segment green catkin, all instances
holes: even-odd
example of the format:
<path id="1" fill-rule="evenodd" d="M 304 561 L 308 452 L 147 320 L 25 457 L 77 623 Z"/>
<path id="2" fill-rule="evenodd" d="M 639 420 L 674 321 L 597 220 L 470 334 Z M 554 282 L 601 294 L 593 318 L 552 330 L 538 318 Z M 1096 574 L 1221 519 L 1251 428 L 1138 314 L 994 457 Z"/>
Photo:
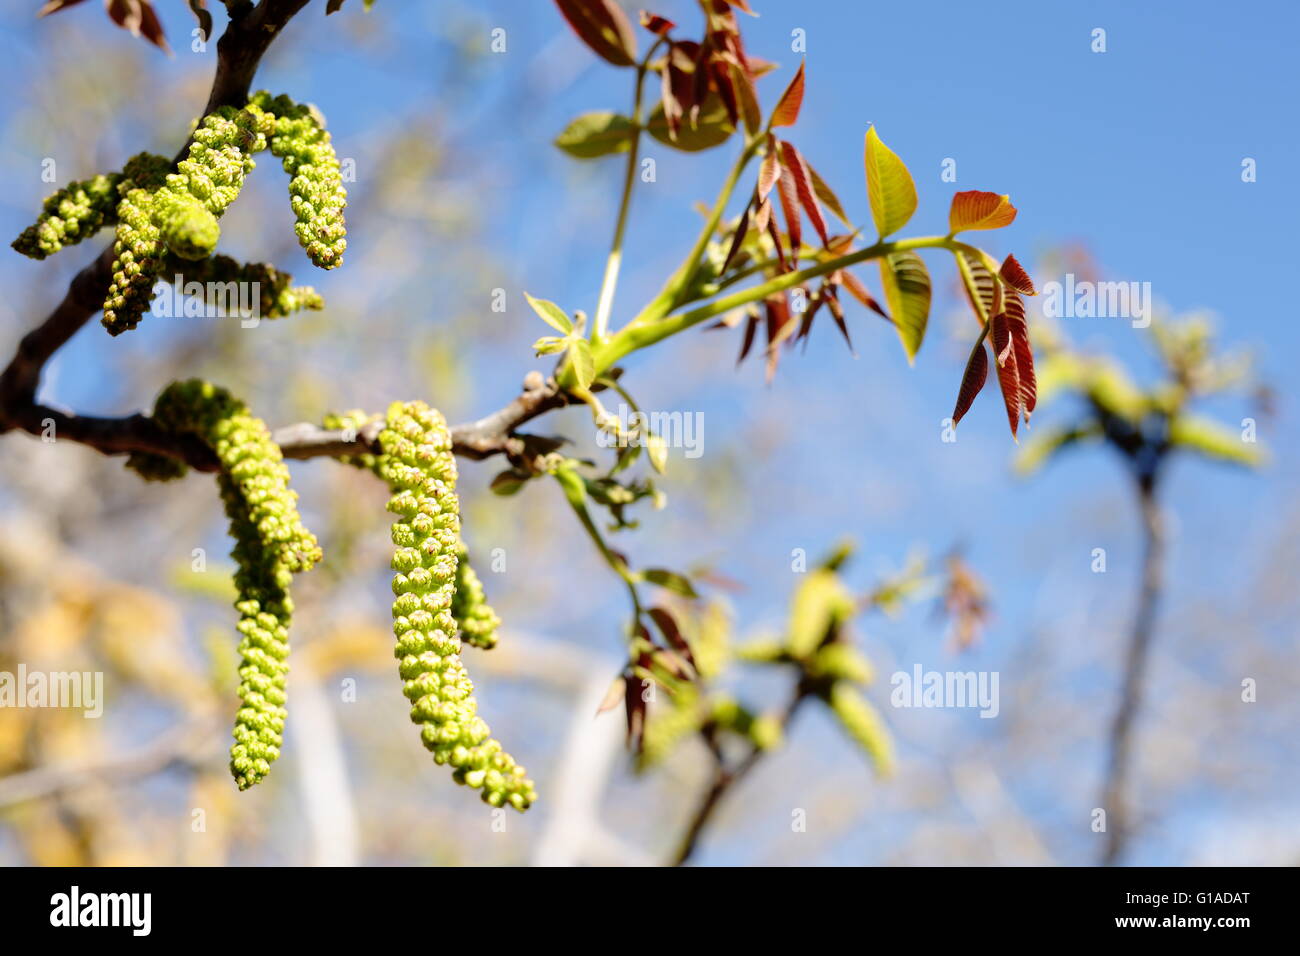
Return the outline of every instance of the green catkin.
<path id="1" fill-rule="evenodd" d="M 451 612 L 459 627 L 462 638 L 466 643 L 481 649 L 490 649 L 496 646 L 498 638 L 497 630 L 501 622 L 499 617 L 488 603 L 481 580 L 470 564 L 466 548 L 461 544 L 458 551 L 458 563 Z"/>
<path id="2" fill-rule="evenodd" d="M 260 318 L 271 319 L 282 318 L 300 310 L 321 310 L 324 306 L 324 299 L 311 286 L 291 286 L 292 276 L 265 263 L 242 263 L 228 256 L 218 254 L 198 261 L 188 261 L 175 257 L 168 257 L 161 277 L 174 282 L 179 275 L 183 285 L 197 281 L 204 287 L 205 296 L 220 286 L 229 291 L 231 282 L 237 286 L 257 283 Z"/>
<path id="3" fill-rule="evenodd" d="M 34 259 L 41 260 L 92 235 L 105 225 L 116 221 L 116 209 L 119 198 L 117 188 L 122 179 L 122 173 L 100 174 L 85 181 L 73 181 L 44 200 L 42 213 L 35 224 L 27 228 L 11 245 L 17 252 Z"/>
<path id="4" fill-rule="evenodd" d="M 166 158 L 143 152 L 131 158 L 120 172 L 99 175 L 84 181 L 75 181 L 45 199 L 40 218 L 12 243 L 12 247 L 22 254 L 39 260 L 90 237 L 103 227 L 118 224 L 118 205 L 126 189 L 135 187 L 154 188 L 160 185 L 170 164 Z"/>
<path id="5" fill-rule="evenodd" d="M 224 106 L 205 117 L 197 127 L 187 155 L 153 192 L 145 188 L 128 188 L 118 206 L 118 226 L 112 282 L 104 305 L 103 325 L 113 336 L 136 327 L 149 305 L 155 285 L 165 267 L 166 251 L 185 259 L 200 259 L 211 253 L 221 233 L 216 221 L 237 196 L 247 175 L 255 165 L 251 155 L 266 146 L 266 134 L 274 128 L 274 119 L 255 106 L 242 110 Z"/>
<path id="6" fill-rule="evenodd" d="M 331 269 L 340 265 L 346 246 L 344 214 L 347 198 L 338 161 L 329 134 L 319 116 L 309 105 L 296 103 L 284 95 L 273 97 L 265 90 L 253 95 L 250 103 L 275 116 L 275 129 L 269 140 L 270 152 L 282 160 L 283 168 L 291 177 L 289 188 L 291 204 L 296 218 L 295 231 L 301 245 L 312 262 L 320 268 Z"/>
<path id="7" fill-rule="evenodd" d="M 194 434 L 212 448 L 223 466 L 217 480 L 235 544 L 232 555 L 236 563 L 241 661 L 239 693 L 242 703 L 236 717 L 230 767 L 241 791 L 261 782 L 280 753 L 285 717 L 288 635 L 293 606 L 288 590 L 293 573 L 308 570 L 322 555 L 314 536 L 303 526 L 279 447 L 272 440 L 266 425 L 225 390 L 200 380 L 173 383 L 158 397 L 153 420 L 167 432 Z"/>
<path id="8" fill-rule="evenodd" d="M 511 805 L 522 812 L 536 799 L 535 788 L 522 769 L 491 736 L 487 724 L 477 715 L 472 683 L 460 657 L 462 644 L 452 612 L 460 550 L 458 500 L 455 493 L 456 469 L 449 430 L 441 414 L 420 402 L 391 404 L 379 439 L 383 453 L 377 467 L 393 493 L 387 509 L 399 518 L 392 526 L 395 648 L 405 696 L 412 702 L 411 719 L 421 725 L 421 739 L 438 764 L 451 764 L 456 781 L 481 790 L 483 800 L 493 806 Z"/>

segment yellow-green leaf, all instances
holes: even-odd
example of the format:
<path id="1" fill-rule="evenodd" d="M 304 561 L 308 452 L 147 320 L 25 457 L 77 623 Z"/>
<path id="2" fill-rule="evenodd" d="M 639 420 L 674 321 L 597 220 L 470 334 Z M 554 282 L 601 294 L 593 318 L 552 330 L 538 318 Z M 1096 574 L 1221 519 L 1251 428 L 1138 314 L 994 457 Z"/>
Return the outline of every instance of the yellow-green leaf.
<path id="1" fill-rule="evenodd" d="M 558 331 L 567 335 L 573 330 L 573 323 L 567 314 L 554 303 L 550 301 L 537 299 L 525 292 L 525 298 L 536 313 L 549 325 Z"/>
<path id="2" fill-rule="evenodd" d="M 581 389 L 586 390 L 590 387 L 595 377 L 595 370 L 594 361 L 590 344 L 587 339 L 574 337 L 568 340 L 567 352 L 569 363 L 573 370 L 576 385 Z"/>
<path id="3" fill-rule="evenodd" d="M 864 157 L 866 172 L 868 195 L 874 221 L 882 239 L 898 231 L 908 222 L 916 209 L 917 197 L 912 177 L 901 159 L 882 142 L 872 126 L 866 133 Z"/>
<path id="4" fill-rule="evenodd" d="M 1169 438 L 1172 445 L 1193 450 L 1213 459 L 1256 468 L 1263 462 L 1264 456 L 1258 446 L 1245 441 L 1237 430 L 1206 418 L 1188 415 L 1180 415 L 1171 421 Z"/>
<path id="5" fill-rule="evenodd" d="M 588 159 L 625 152 L 630 148 L 635 127 L 626 117 L 607 111 L 585 113 L 571 121 L 555 140 L 555 145 L 567 153 L 577 158 Z"/>
<path id="6" fill-rule="evenodd" d="M 894 765 L 894 757 L 892 743 L 885 723 L 873 706 L 849 684 L 839 680 L 832 686 L 828 702 L 832 711 L 850 736 L 869 756 L 878 772 L 883 776 L 891 775 Z"/>
<path id="7" fill-rule="evenodd" d="M 931 282 L 924 261 L 914 252 L 891 253 L 880 259 L 882 286 L 889 310 L 910 363 L 914 361 L 925 335 L 931 298 Z"/>
<path id="8" fill-rule="evenodd" d="M 795 658 L 806 658 L 818 648 L 832 626 L 844 623 L 854 612 L 854 601 L 837 575 L 829 570 L 819 569 L 807 573 L 797 589 L 791 603 L 787 637 L 789 651 Z"/>

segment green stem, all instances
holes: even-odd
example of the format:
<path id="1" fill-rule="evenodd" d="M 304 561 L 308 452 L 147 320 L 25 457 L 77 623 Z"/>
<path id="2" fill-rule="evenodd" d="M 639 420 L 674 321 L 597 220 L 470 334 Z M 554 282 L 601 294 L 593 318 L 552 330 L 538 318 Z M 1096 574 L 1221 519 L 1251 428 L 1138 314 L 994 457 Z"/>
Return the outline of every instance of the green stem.
<path id="1" fill-rule="evenodd" d="M 609 549 L 585 506 L 571 501 L 570 506 L 602 556 L 611 569 L 619 576 L 627 588 L 633 608 L 634 617 L 639 620 L 642 613 L 642 607 L 636 587 L 636 579 L 623 561 Z"/>
<path id="2" fill-rule="evenodd" d="M 644 348 L 731 310 L 844 268 L 894 253 L 931 248 L 979 251 L 948 236 L 928 236 L 890 241 L 883 241 L 837 258 L 771 279 L 766 282 L 720 298 L 691 310 L 650 322 L 635 320 L 609 340 L 594 349 L 596 372 L 600 374 L 631 352 Z"/>
<path id="3" fill-rule="evenodd" d="M 629 147 L 619 210 L 612 242 L 605 269 L 590 337 L 594 343 L 605 339 L 621 265 L 622 249 L 639 155 L 639 143 L 642 130 L 642 115 L 643 83 L 651 57 L 663 41 L 661 36 L 651 47 L 637 67 L 632 115 L 632 139 Z"/>
<path id="4" fill-rule="evenodd" d="M 700 260 L 722 217 L 742 173 L 761 145 L 761 136 L 748 141 L 736 160 L 716 199 L 709 216 L 688 255 L 660 292 L 622 331 L 659 320 L 680 304 L 680 297 L 696 274 Z"/>

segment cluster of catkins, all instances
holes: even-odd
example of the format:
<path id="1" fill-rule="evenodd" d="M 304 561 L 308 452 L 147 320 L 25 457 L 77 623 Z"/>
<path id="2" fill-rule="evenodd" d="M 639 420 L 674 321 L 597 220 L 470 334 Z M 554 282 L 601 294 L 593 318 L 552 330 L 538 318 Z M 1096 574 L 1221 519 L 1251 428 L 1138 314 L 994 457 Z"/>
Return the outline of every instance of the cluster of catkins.
<path id="1" fill-rule="evenodd" d="M 376 467 L 393 492 L 387 508 L 399 519 L 392 525 L 395 652 L 413 722 L 421 725 L 421 739 L 438 764 L 451 764 L 456 781 L 481 790 L 483 799 L 494 807 L 507 804 L 524 811 L 536 798 L 533 782 L 491 736 L 488 726 L 478 715 L 471 681 L 460 656 L 462 641 L 457 629 L 465 628 L 466 640 L 487 647 L 494 641 L 496 617 L 485 605 L 477 578 L 462 572 L 459 509 L 455 488 L 457 474 L 450 433 L 440 413 L 419 402 L 393 403 L 379 438 L 382 451 Z M 458 598 L 458 585 L 470 584 Z"/>
<path id="2" fill-rule="evenodd" d="M 202 381 L 192 380 L 171 384 L 157 399 L 153 420 L 169 433 L 194 435 L 212 449 L 223 466 L 217 480 L 235 544 L 237 608 L 240 614 L 240 706 L 235 723 L 230 769 L 241 791 L 262 781 L 280 752 L 285 719 L 288 633 L 293 606 L 289 591 L 292 574 L 310 569 L 322 556 L 314 535 L 302 524 L 282 456 L 264 423 L 225 390 Z M 160 467 L 158 456 L 136 454 L 127 463 L 147 478 L 178 477 L 178 469 Z"/>
<path id="3" fill-rule="evenodd" d="M 260 282 L 262 317 L 275 318 L 303 308 L 320 308 L 320 298 L 311 288 L 291 288 L 288 275 L 259 264 L 242 266 L 225 257 L 215 263 L 212 257 L 220 235 L 219 219 L 236 197 L 255 164 L 253 154 L 269 147 L 291 175 L 289 190 L 299 241 L 313 263 L 326 270 L 340 265 L 346 247 L 344 217 L 346 195 L 337 158 L 319 116 L 309 107 L 260 91 L 243 110 L 225 106 L 204 117 L 195 130 L 187 154 L 171 173 L 166 159 L 144 153 L 132 159 L 121 171 L 73 183 L 46 199 L 41 217 L 12 244 L 19 252 L 39 260 L 92 235 L 103 226 L 116 225 L 111 284 L 104 302 L 103 325 L 113 336 L 136 327 L 151 303 L 156 282 L 182 274 L 187 282 Z"/>
<path id="4" fill-rule="evenodd" d="M 486 803 L 526 810 L 537 797 L 533 783 L 494 738 L 477 712 L 472 683 L 459 654 L 463 642 L 482 648 L 494 647 L 500 622 L 468 560 L 461 538 L 455 464 L 449 431 L 441 414 L 420 402 L 392 404 L 379 436 L 382 454 L 362 453 L 344 460 L 377 473 L 393 491 L 388 507 L 399 519 L 393 526 L 393 615 L 400 674 L 424 743 L 439 764 L 451 764 L 456 781 L 481 790 Z M 241 635 L 240 706 L 235 726 L 230 768 L 241 790 L 262 781 L 280 752 L 285 719 L 288 631 L 293 606 L 288 592 L 292 574 L 310 569 L 322 556 L 315 538 L 302 524 L 280 450 L 264 424 L 226 390 L 195 380 L 171 384 L 157 399 L 153 421 L 170 434 L 195 436 L 214 451 L 222 467 L 218 480 L 233 536 Z M 186 467 L 174 459 L 147 453 L 132 453 L 126 465 L 148 480 L 170 480 L 184 475 Z M 327 416 L 326 427 L 357 430 L 374 419 L 361 411 Z"/>

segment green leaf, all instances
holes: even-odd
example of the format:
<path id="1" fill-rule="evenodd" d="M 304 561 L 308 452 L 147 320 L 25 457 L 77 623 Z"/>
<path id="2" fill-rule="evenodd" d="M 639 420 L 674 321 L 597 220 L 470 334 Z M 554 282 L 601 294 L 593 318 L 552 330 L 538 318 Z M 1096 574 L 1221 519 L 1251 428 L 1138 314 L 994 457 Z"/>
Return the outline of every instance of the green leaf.
<path id="1" fill-rule="evenodd" d="M 536 313 L 550 326 L 560 332 L 566 335 L 573 331 L 573 323 L 569 316 L 553 302 L 537 299 L 525 292 L 525 298 Z"/>
<path id="2" fill-rule="evenodd" d="M 564 350 L 568 339 L 550 336 L 546 336 L 538 339 L 533 343 L 533 348 L 537 356 L 552 354 Z"/>
<path id="3" fill-rule="evenodd" d="M 831 688 L 828 703 L 832 711 L 848 734 L 871 759 L 878 773 L 885 775 L 891 774 L 894 766 L 893 746 L 885 723 L 873 706 L 849 684 L 838 680 Z"/>
<path id="4" fill-rule="evenodd" d="M 568 339 L 567 354 L 569 363 L 573 369 L 576 383 L 579 388 L 584 390 L 589 389 L 595 377 L 595 366 L 590 343 L 586 338 L 574 338 Z"/>
<path id="5" fill-rule="evenodd" d="M 874 678 L 874 669 L 866 657 L 855 646 L 845 641 L 835 641 L 818 650 L 809 668 L 818 675 L 838 680 L 844 680 L 859 684 L 869 684 Z"/>
<path id="6" fill-rule="evenodd" d="M 1069 447 L 1087 440 L 1102 437 L 1103 432 L 1100 426 L 1094 424 L 1083 427 L 1062 427 L 1034 430 L 1021 448 L 1014 462 L 1014 467 L 1018 474 L 1027 475 L 1038 470 L 1059 452 Z"/>
<path id="7" fill-rule="evenodd" d="M 882 239 L 899 230 L 908 222 L 916 209 L 917 197 L 912 177 L 899 157 L 883 144 L 873 126 L 866 134 L 864 156 L 869 200 L 874 221 Z"/>
<path id="8" fill-rule="evenodd" d="M 490 484 L 490 491 L 499 496 L 511 496 L 517 493 L 532 476 L 529 472 L 518 468 L 511 468 L 496 474 Z"/>
<path id="9" fill-rule="evenodd" d="M 853 599 L 837 575 L 829 570 L 819 569 L 807 573 L 797 589 L 791 603 L 787 639 L 791 656 L 802 659 L 812 655 L 826 638 L 830 629 L 847 621 L 853 614 L 855 607 Z"/>
<path id="10" fill-rule="evenodd" d="M 557 467 L 552 473 L 561 487 L 569 503 L 576 509 L 585 509 L 586 501 L 586 488 L 581 476 L 574 471 L 571 465 L 564 464 Z"/>
<path id="11" fill-rule="evenodd" d="M 667 120 L 661 105 L 656 107 L 650 116 L 646 128 L 650 135 L 663 144 L 682 151 L 695 152 L 712 148 L 722 144 L 735 132 L 723 102 L 716 92 L 710 92 L 702 104 L 695 127 L 685 118 L 680 124 L 675 141 L 670 135 Z"/>
<path id="12" fill-rule="evenodd" d="M 647 432 L 644 438 L 644 442 L 648 458 L 654 470 L 660 474 L 665 474 L 667 459 L 667 443 L 661 436 Z"/>
<path id="13" fill-rule="evenodd" d="M 1192 450 L 1213 459 L 1249 467 L 1257 467 L 1263 463 L 1265 455 L 1257 446 L 1242 440 L 1242 436 L 1237 430 L 1200 416 L 1180 415 L 1170 423 L 1169 441 L 1175 446 Z"/>
<path id="14" fill-rule="evenodd" d="M 880 259 L 882 285 L 887 304 L 910 364 L 912 364 L 925 336 L 931 299 L 931 283 L 925 264 L 918 254 L 910 251 L 890 254 Z"/>
<path id="15" fill-rule="evenodd" d="M 570 155 L 582 159 L 590 159 L 625 152 L 630 148 L 635 127 L 627 117 L 608 111 L 599 111 L 584 114 L 574 119 L 554 141 L 556 146 Z"/>
<path id="16" fill-rule="evenodd" d="M 642 578 L 647 582 L 658 585 L 684 597 L 695 598 L 699 596 L 687 578 L 679 573 L 663 569 L 653 568 L 645 570 L 641 574 Z"/>

